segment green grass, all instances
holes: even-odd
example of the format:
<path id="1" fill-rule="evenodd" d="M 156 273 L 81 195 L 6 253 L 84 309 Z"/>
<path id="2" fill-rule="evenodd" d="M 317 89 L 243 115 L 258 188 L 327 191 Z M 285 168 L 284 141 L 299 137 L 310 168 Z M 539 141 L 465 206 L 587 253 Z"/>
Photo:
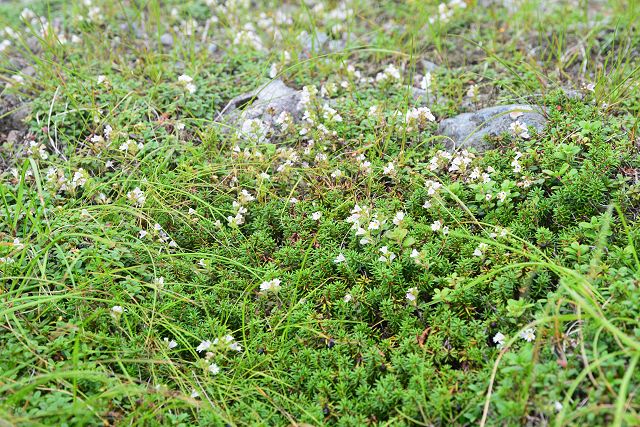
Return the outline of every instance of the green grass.
<path id="1" fill-rule="evenodd" d="M 0 54 L 0 80 L 7 83 L 0 93 L 0 358 L 0 424 L 25 425 L 639 425 L 640 269 L 638 114 L 638 9 L 634 2 L 548 2 L 525 0 L 515 10 L 468 1 L 447 19 L 429 22 L 438 12 L 438 2 L 313 2 L 226 2 L 229 10 L 203 1 L 119 2 L 93 0 L 93 5 L 59 1 L 7 2 L 0 5 L 0 27 L 8 43 Z M 491 139 L 493 150 L 447 153 L 436 122 L 463 112 L 518 101 L 545 108 L 548 123 L 527 140 L 509 132 Z M 299 120 L 289 127 L 272 126 L 264 140 L 219 114 L 232 98 L 269 82 L 272 63 L 287 86 L 313 92 L 305 108 L 311 121 Z M 425 72 L 422 60 L 436 62 L 427 99 L 412 96 Z M 436 118 L 407 123 L 406 113 L 427 106 Z M 400 78 L 375 79 L 391 64 L 399 70 Z M 333 50 L 304 40 L 304 34 L 332 42 Z M 47 24 L 22 14 L 24 6 L 47 20 Z M 195 90 L 191 94 L 181 75 L 192 76 Z M 165 33 L 174 36 L 171 47 L 160 43 Z M 479 88 L 476 97 L 466 95 L 473 83 Z M 330 120 L 329 105 L 342 120 Z M 469 163 L 452 169 L 456 157 Z M 26 107 L 24 121 L 13 120 Z"/>

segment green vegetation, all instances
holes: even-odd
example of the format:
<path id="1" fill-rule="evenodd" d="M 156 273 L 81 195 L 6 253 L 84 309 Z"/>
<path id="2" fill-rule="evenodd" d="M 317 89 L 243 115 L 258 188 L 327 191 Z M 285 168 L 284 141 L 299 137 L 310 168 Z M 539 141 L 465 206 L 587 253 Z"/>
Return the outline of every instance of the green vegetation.
<path id="1" fill-rule="evenodd" d="M 452 1 L 439 9 L 437 2 L 319 1 L 31 1 L 0 4 L 0 165 L 0 425 L 558 425 L 640 425 L 640 257 L 639 54 L 638 3 L 618 1 Z M 490 150 L 452 146 L 437 126 L 442 120 L 493 105 L 534 104 L 547 123 L 538 129 L 511 114 L 512 127 L 487 139 Z M 284 114 L 269 107 L 258 117 L 248 117 L 261 93 L 242 96 L 275 80 L 287 86 L 291 99 Z"/>

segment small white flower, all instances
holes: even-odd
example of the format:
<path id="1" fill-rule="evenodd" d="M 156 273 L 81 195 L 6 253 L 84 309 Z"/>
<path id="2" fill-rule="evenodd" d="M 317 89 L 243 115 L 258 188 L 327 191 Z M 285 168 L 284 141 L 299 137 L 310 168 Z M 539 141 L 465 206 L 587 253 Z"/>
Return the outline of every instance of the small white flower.
<path id="1" fill-rule="evenodd" d="M 207 350 L 211 347 L 212 343 L 211 341 L 207 340 L 206 341 L 202 341 L 196 349 L 196 351 L 200 353 L 201 352 Z"/>
<path id="2" fill-rule="evenodd" d="M 556 401 L 554 403 L 554 408 L 556 412 L 560 412 L 563 408 L 562 402 Z"/>
<path id="3" fill-rule="evenodd" d="M 431 228 L 434 232 L 438 231 L 442 228 L 443 224 L 441 220 L 438 220 L 431 224 Z"/>
<path id="4" fill-rule="evenodd" d="M 146 200 L 146 197 L 144 192 L 138 187 L 135 188 L 135 189 L 127 193 L 127 198 L 135 204 L 133 205 L 142 206 L 143 206 Z"/>
<path id="5" fill-rule="evenodd" d="M 278 71 L 277 64 L 273 63 L 270 65 L 269 76 L 272 80 L 273 79 L 278 75 Z"/>
<path id="6" fill-rule="evenodd" d="M 352 297 L 353 298 L 351 294 L 346 294 L 343 299 L 343 301 L 348 303 L 348 302 L 352 301 Z"/>
<path id="7" fill-rule="evenodd" d="M 243 350 L 242 349 L 241 345 L 236 342 L 233 342 L 229 344 L 229 349 L 235 351 L 239 352 Z"/>
<path id="8" fill-rule="evenodd" d="M 148 233 L 146 230 L 140 230 L 139 233 L 139 238 L 142 239 L 146 237 Z"/>
<path id="9" fill-rule="evenodd" d="M 393 223 L 398 226 L 402 223 L 405 217 L 405 213 L 402 211 L 397 211 L 393 219 Z"/>
<path id="10" fill-rule="evenodd" d="M 281 280 L 276 278 L 269 281 L 265 281 L 260 284 L 260 291 L 264 293 L 270 292 L 275 293 L 277 293 L 281 288 Z"/>
<path id="11" fill-rule="evenodd" d="M 19 238 L 15 238 L 13 241 L 13 245 L 16 249 L 20 250 L 24 248 L 24 244 L 21 243 Z"/>
<path id="12" fill-rule="evenodd" d="M 533 328 L 527 328 L 521 332 L 519 336 L 523 339 L 528 342 L 530 342 L 534 341 L 536 337 L 535 334 L 535 329 Z"/>
<path id="13" fill-rule="evenodd" d="M 111 312 L 116 315 L 120 315 L 124 313 L 125 310 L 124 309 L 122 306 L 116 305 L 111 308 Z"/>
<path id="14" fill-rule="evenodd" d="M 334 259 L 334 263 L 338 264 L 341 263 L 345 262 L 346 260 L 345 256 L 341 253 Z"/>
<path id="15" fill-rule="evenodd" d="M 506 339 L 505 335 L 500 332 L 498 332 L 492 339 L 499 349 L 502 349 L 505 343 L 505 339 Z"/>
<path id="16" fill-rule="evenodd" d="M 170 339 L 166 337 L 162 339 L 165 343 L 168 349 L 172 349 L 178 346 L 178 343 L 174 340 L 168 340 Z"/>
<path id="17" fill-rule="evenodd" d="M 510 124 L 510 129 L 512 133 L 516 136 L 524 139 L 528 139 L 530 138 L 530 134 L 528 133 L 528 129 L 526 124 L 521 122 L 517 119 L 516 121 Z"/>
<path id="18" fill-rule="evenodd" d="M 473 253 L 473 256 L 480 257 L 484 257 L 484 252 L 488 247 L 489 246 L 485 243 L 480 243 Z"/>
<path id="19" fill-rule="evenodd" d="M 213 363 L 209 365 L 208 370 L 212 375 L 217 375 L 220 371 L 220 369 L 218 365 L 214 363 Z"/>
<path id="20" fill-rule="evenodd" d="M 392 176 L 395 175 L 396 171 L 395 166 L 393 162 L 389 162 L 386 166 L 383 167 L 383 174 L 388 176 Z"/>
<path id="21" fill-rule="evenodd" d="M 194 399 L 199 397 L 200 396 L 198 392 L 194 389 L 193 389 L 190 395 L 191 398 L 195 398 Z"/>
<path id="22" fill-rule="evenodd" d="M 204 259 L 200 259 L 198 262 L 198 266 L 199 265 L 202 267 L 206 267 L 206 263 Z"/>
<path id="23" fill-rule="evenodd" d="M 412 287 L 407 290 L 406 297 L 407 301 L 412 304 L 415 304 L 418 296 L 418 291 L 417 287 Z"/>
<path id="24" fill-rule="evenodd" d="M 473 84 L 468 88 L 467 93 L 466 92 L 467 97 L 474 98 L 478 96 L 479 90 L 477 85 Z"/>
<path id="25" fill-rule="evenodd" d="M 380 229 L 380 225 L 381 225 L 380 221 L 378 219 L 374 219 L 369 223 L 368 228 L 370 230 L 376 230 Z"/>
<path id="26" fill-rule="evenodd" d="M 314 221 L 318 221 L 322 216 L 322 212 L 318 211 L 313 213 L 312 214 L 312 218 Z"/>

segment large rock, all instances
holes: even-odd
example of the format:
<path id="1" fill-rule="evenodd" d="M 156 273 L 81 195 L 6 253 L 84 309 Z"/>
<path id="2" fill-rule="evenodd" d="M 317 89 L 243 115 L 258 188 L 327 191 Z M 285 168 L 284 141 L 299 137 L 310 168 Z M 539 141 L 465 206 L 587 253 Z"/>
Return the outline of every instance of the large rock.
<path id="1" fill-rule="evenodd" d="M 295 89 L 289 87 L 280 79 L 276 79 L 257 89 L 234 98 L 230 101 L 220 114 L 225 117 L 228 122 L 242 125 L 243 120 L 260 118 L 267 123 L 271 124 L 284 110 L 296 118 L 299 114 L 299 104 L 301 96 L 301 92 Z"/>
<path id="2" fill-rule="evenodd" d="M 485 136 L 496 136 L 510 131 L 510 124 L 517 120 L 540 131 L 544 128 L 547 121 L 539 107 L 515 104 L 511 105 L 490 107 L 471 113 L 465 113 L 442 121 L 437 132 L 445 137 L 445 143 L 448 149 L 473 148 L 480 152 L 493 148 L 485 139 Z"/>

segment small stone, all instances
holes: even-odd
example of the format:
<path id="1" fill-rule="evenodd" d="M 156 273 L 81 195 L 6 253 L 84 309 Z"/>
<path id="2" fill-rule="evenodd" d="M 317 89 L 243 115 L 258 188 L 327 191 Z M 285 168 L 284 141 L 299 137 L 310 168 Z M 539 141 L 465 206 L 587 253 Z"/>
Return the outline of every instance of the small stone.
<path id="1" fill-rule="evenodd" d="M 424 73 L 429 72 L 433 72 L 437 70 L 438 69 L 438 65 L 430 61 L 426 60 L 421 60 L 420 62 L 422 66 L 423 70 Z"/>
<path id="2" fill-rule="evenodd" d="M 10 130 L 6 137 L 6 142 L 12 145 L 16 145 L 19 141 L 21 138 L 21 132 L 17 130 Z"/>
<path id="3" fill-rule="evenodd" d="M 298 105 L 301 97 L 301 92 L 295 89 L 289 87 L 280 79 L 275 79 L 255 90 L 239 96 L 231 100 L 220 114 L 227 117 L 228 121 L 242 124 L 243 120 L 259 118 L 270 124 L 283 112 L 289 112 L 295 119 L 298 115 L 299 111 Z"/>
<path id="4" fill-rule="evenodd" d="M 173 44 L 173 37 L 172 35 L 168 33 L 165 33 L 161 36 L 160 41 L 162 44 L 163 45 L 167 47 L 171 47 Z"/>
<path id="5" fill-rule="evenodd" d="M 322 51 L 324 46 L 328 39 L 328 37 L 325 33 L 321 32 L 317 32 L 310 34 L 304 31 L 298 37 L 303 50 L 308 51 Z"/>

